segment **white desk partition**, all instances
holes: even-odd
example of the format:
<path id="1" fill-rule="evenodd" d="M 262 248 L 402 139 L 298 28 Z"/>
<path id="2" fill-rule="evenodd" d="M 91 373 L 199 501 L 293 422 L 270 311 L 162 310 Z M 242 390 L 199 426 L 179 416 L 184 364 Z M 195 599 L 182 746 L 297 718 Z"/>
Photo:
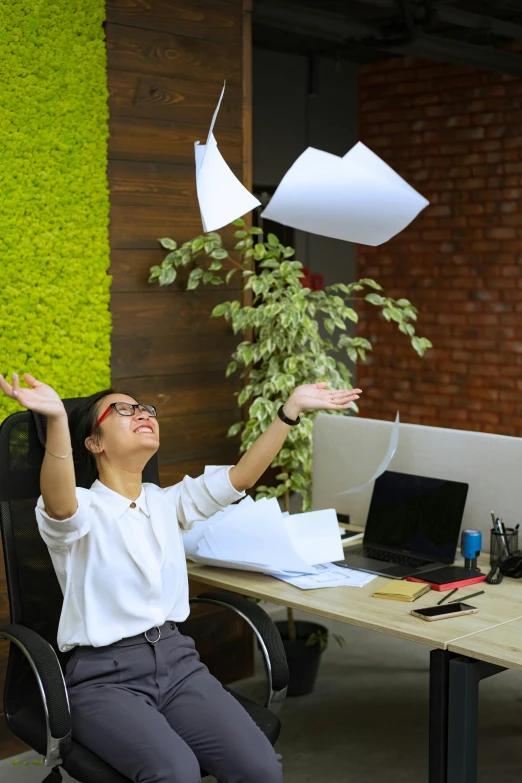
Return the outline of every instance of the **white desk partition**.
<path id="1" fill-rule="evenodd" d="M 462 527 L 477 529 L 483 532 L 483 551 L 489 551 L 491 522 L 490 509 L 505 519 L 506 526 L 514 526 L 522 521 L 522 439 L 499 435 L 408 424 L 401 424 L 397 450 L 389 466 L 389 470 L 406 473 L 468 482 L 469 488 Z M 362 525 L 366 524 L 373 484 L 360 492 L 346 495 L 338 495 L 344 490 L 361 485 L 372 475 L 386 453 L 393 423 L 384 421 L 348 416 L 343 417 L 319 414 L 314 423 L 313 474 L 313 510 L 332 507 L 340 513 L 349 514 L 352 522 Z M 518 546 L 522 549 L 522 527 Z"/>

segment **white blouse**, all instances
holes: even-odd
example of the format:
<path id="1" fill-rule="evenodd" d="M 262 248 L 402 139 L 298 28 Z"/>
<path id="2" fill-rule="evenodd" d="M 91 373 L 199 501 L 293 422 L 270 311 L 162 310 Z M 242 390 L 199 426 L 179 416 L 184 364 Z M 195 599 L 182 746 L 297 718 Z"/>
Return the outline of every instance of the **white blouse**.
<path id="1" fill-rule="evenodd" d="M 90 489 L 77 488 L 78 509 L 71 518 L 56 521 L 46 513 L 42 497 L 37 501 L 36 516 L 40 532 L 48 547 L 64 597 L 58 632 L 58 646 L 61 651 L 67 651 L 78 645 L 105 646 L 126 637 L 131 637 L 170 620 L 180 622 L 189 616 L 188 581 L 181 529 L 190 529 L 197 520 L 206 519 L 245 495 L 233 488 L 229 478 L 229 466 L 206 467 L 203 475 L 195 479 L 187 477 L 177 484 L 163 489 L 154 484 L 145 483 L 139 497 L 134 503 L 96 480 Z"/>

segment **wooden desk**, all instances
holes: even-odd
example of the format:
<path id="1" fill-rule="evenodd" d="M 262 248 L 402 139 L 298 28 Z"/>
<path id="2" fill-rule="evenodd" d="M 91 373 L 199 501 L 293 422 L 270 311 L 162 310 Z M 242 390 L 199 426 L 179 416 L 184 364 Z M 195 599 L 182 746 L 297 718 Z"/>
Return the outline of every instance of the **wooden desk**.
<path id="1" fill-rule="evenodd" d="M 478 720 L 479 686 L 481 680 L 510 668 L 522 671 L 522 617 L 520 618 L 454 641 L 449 644 L 451 658 L 449 664 L 448 709 L 449 720 L 448 729 L 447 783 L 476 783 L 478 771 Z M 522 594 L 522 585 L 514 580 L 504 580 L 517 584 Z"/>
<path id="2" fill-rule="evenodd" d="M 432 590 L 413 603 L 375 599 L 372 593 L 390 581 L 380 576 L 363 588 L 346 587 L 311 590 L 302 590 L 272 577 L 254 573 L 196 565 L 188 563 L 189 576 L 209 586 L 258 598 L 327 618 L 396 636 L 443 650 L 454 640 L 483 631 L 502 623 L 522 617 L 522 586 L 513 580 L 506 580 L 499 586 L 477 584 L 461 590 L 455 597 L 464 596 L 484 588 L 485 594 L 476 599 L 480 611 L 476 614 L 437 622 L 426 622 L 412 616 L 411 609 L 432 606 L 445 594 Z"/>
<path id="3" fill-rule="evenodd" d="M 522 583 L 506 579 L 501 585 L 491 586 L 484 583 L 459 590 L 458 596 L 463 596 L 484 588 L 485 594 L 477 597 L 476 604 L 480 610 L 477 614 L 437 622 L 426 622 L 412 616 L 410 609 L 434 605 L 444 594 L 433 590 L 413 603 L 373 599 L 373 592 L 388 581 L 381 576 L 362 588 L 349 587 L 302 590 L 269 576 L 226 569 L 214 568 L 188 563 L 188 576 L 213 588 L 239 593 L 349 624 L 355 625 L 430 646 L 430 702 L 429 783 L 472 783 L 457 778 L 451 782 L 448 778 L 448 723 L 449 667 L 455 653 L 450 651 L 453 644 L 461 643 L 522 617 Z M 485 573 L 488 566 L 488 558 L 482 558 L 479 564 Z"/>
<path id="4" fill-rule="evenodd" d="M 517 619 L 454 641 L 449 643 L 449 650 L 455 653 L 498 666 L 522 671 L 522 615 Z M 520 588 L 522 598 L 522 584 Z"/>

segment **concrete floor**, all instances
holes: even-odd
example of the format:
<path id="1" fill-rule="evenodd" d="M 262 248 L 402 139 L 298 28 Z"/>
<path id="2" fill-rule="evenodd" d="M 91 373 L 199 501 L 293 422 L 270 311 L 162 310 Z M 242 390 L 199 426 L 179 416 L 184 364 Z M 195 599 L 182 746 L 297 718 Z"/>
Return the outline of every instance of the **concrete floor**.
<path id="1" fill-rule="evenodd" d="M 283 757 L 286 783 L 427 783 L 428 668 L 429 648 L 361 629 L 325 621 L 331 630 L 344 636 L 347 645 L 342 650 L 333 641 L 324 654 L 315 693 L 305 697 L 288 699 L 281 714 L 283 729 L 277 748 Z M 522 674 L 510 671 L 492 677 L 481 684 L 480 721 L 479 783 L 519 783 L 522 773 Z M 44 779 L 47 770 L 30 762 L 38 756 L 32 753 L 19 756 L 20 763 L 13 767 L 13 758 L 0 761 L 0 783 L 36 783 Z M 238 690 L 253 697 L 262 693 L 262 673 L 238 685 Z M 64 781 L 72 780 L 64 774 Z"/>

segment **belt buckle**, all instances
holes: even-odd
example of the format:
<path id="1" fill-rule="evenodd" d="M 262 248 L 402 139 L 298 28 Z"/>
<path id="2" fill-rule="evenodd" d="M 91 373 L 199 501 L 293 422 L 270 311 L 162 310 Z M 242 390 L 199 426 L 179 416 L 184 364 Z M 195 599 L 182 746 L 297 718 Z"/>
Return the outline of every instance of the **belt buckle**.
<path id="1" fill-rule="evenodd" d="M 154 640 L 149 639 L 148 634 L 147 636 L 148 631 L 145 631 L 144 634 L 145 638 L 149 643 L 154 644 L 155 644 L 160 640 L 161 636 L 161 630 L 159 626 L 155 626 L 152 628 L 156 628 L 158 632 L 158 637 Z"/>

